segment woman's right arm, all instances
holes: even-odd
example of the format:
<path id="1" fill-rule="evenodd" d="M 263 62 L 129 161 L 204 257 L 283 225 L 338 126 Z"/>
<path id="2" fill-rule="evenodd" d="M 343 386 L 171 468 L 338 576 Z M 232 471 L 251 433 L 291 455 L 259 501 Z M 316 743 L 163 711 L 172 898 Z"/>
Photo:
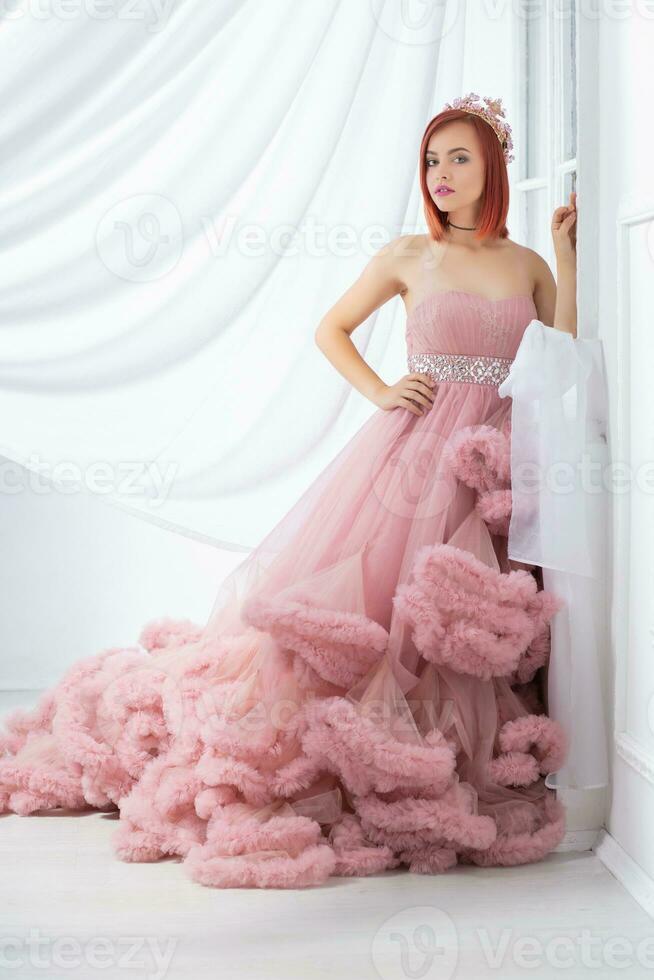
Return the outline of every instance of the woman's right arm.
<path id="1" fill-rule="evenodd" d="M 358 278 L 329 310 L 321 320 L 315 332 L 316 344 L 340 374 L 362 394 L 380 408 L 388 409 L 403 407 L 420 416 L 432 404 L 434 382 L 427 374 L 415 373 L 404 375 L 395 385 L 387 385 L 365 361 L 351 339 L 350 334 L 384 303 L 400 293 L 405 287 L 400 274 L 401 239 L 394 239 L 378 251 L 367 264 Z"/>

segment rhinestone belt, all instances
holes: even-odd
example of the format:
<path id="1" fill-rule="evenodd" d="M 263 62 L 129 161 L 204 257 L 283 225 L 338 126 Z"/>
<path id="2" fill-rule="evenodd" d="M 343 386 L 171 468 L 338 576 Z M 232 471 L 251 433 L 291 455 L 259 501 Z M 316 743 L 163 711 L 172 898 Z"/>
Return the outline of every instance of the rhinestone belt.
<path id="1" fill-rule="evenodd" d="M 499 385 L 508 375 L 513 358 L 478 355 L 435 353 L 428 352 L 408 355 L 408 367 L 410 372 L 427 373 L 437 381 L 465 382 L 490 385 Z"/>

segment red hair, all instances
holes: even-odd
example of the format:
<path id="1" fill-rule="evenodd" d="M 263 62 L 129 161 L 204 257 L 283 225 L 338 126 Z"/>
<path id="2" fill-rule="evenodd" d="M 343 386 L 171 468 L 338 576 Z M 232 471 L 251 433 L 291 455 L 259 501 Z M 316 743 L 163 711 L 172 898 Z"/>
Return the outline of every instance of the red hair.
<path id="1" fill-rule="evenodd" d="M 478 227 L 474 234 L 477 239 L 489 237 L 508 238 L 508 230 L 505 223 L 509 204 L 509 185 L 507 169 L 501 144 L 491 126 L 478 116 L 459 109 L 447 109 L 435 116 L 428 124 L 424 132 L 420 147 L 419 171 L 425 218 L 432 240 L 441 241 L 448 226 L 448 215 L 439 209 L 430 194 L 427 186 L 426 175 L 427 170 L 426 153 L 430 138 L 438 128 L 451 121 L 462 120 L 474 127 L 480 142 L 485 168 L 485 178 Z"/>

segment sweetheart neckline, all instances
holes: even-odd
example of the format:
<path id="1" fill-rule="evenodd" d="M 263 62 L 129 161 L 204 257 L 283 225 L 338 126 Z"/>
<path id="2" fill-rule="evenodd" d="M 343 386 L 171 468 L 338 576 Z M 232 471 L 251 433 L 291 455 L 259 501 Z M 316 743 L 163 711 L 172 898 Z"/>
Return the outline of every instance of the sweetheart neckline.
<path id="1" fill-rule="evenodd" d="M 522 298 L 530 300 L 535 307 L 535 303 L 531 294 L 514 294 L 506 297 L 492 298 L 487 297 L 483 294 L 464 290 L 450 289 L 448 290 L 438 290 L 430 293 L 419 302 L 407 315 L 407 322 L 413 317 L 416 312 L 435 297 L 451 294 L 474 296 L 483 301 L 490 303 L 499 303 Z"/>

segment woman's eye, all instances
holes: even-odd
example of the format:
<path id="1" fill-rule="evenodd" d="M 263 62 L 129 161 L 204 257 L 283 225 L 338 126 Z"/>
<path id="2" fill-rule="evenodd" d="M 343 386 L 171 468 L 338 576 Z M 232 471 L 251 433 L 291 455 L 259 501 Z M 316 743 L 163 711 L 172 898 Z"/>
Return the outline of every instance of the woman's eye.
<path id="1" fill-rule="evenodd" d="M 427 168 L 429 168 L 431 164 L 437 164 L 438 162 L 439 161 L 433 159 L 429 159 L 427 162 Z M 467 162 L 468 158 L 464 156 L 457 156 L 454 160 L 458 160 L 463 162 Z"/>

